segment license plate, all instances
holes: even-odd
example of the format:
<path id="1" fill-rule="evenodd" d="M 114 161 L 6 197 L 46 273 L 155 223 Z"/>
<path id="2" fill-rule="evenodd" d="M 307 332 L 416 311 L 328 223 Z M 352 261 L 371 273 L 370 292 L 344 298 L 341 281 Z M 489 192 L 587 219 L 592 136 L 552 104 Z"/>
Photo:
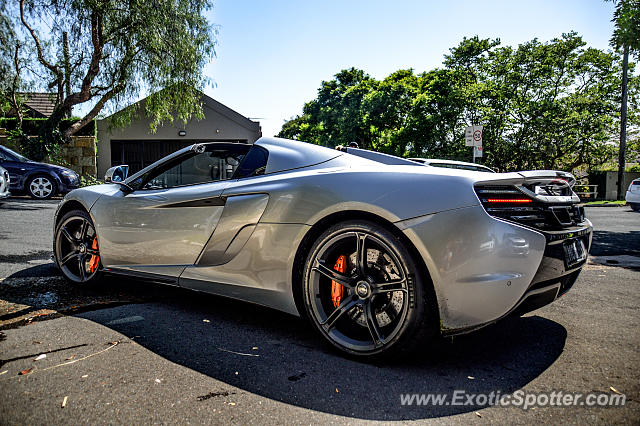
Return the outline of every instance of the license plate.
<path id="1" fill-rule="evenodd" d="M 582 262 L 587 258 L 587 253 L 583 241 L 580 239 L 576 239 L 568 242 L 564 244 L 565 258 L 565 263 L 568 269 Z"/>

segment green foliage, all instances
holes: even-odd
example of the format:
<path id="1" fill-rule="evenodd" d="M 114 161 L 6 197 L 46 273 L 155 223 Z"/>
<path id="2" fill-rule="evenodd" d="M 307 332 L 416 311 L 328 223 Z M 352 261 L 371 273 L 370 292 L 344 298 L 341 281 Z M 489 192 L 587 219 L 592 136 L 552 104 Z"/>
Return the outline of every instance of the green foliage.
<path id="1" fill-rule="evenodd" d="M 499 40 L 466 38 L 445 57 L 444 68 L 416 74 L 411 70 L 400 70 L 379 81 L 354 68 L 339 72 L 332 81 L 322 81 L 317 98 L 305 104 L 302 114 L 285 123 L 278 136 L 303 140 L 331 147 L 356 141 L 361 147 L 402 156 L 449 158 L 470 161 L 472 150 L 464 145 L 464 130 L 467 125 L 484 124 L 483 140 L 486 164 L 500 171 L 530 169 L 567 169 L 590 168 L 608 161 L 615 155 L 616 146 L 610 142 L 616 131 L 619 113 L 620 59 L 613 53 L 587 47 L 581 38 L 573 32 L 545 43 L 535 39 L 515 47 L 501 45 Z M 637 123 L 638 89 L 637 78 L 632 78 L 630 86 L 630 122 Z"/>
<path id="2" fill-rule="evenodd" d="M 205 18 L 204 13 L 212 6 L 210 0 L 157 0 L 152 3 L 140 0 L 59 0 L 48 2 L 33 0 L 21 0 L 7 5 L 0 17 L 7 17 L 15 34 L 7 38 L 12 53 L 15 46 L 20 46 L 20 62 L 26 65 L 23 80 L 34 82 L 37 89 L 55 91 L 56 107 L 40 137 L 48 146 L 61 139 L 55 134 L 59 129 L 64 140 L 76 133 L 103 111 L 111 112 L 120 109 L 138 98 L 140 94 L 152 93 L 144 111 L 150 118 L 152 131 L 163 122 L 171 122 L 176 118 L 184 122 L 193 117 L 203 117 L 199 91 L 208 81 L 202 72 L 203 67 L 214 55 L 216 29 Z M 70 115 L 74 106 L 87 104 L 86 115 L 66 128 L 59 127 L 59 122 Z M 117 124 L 126 124 L 139 112 L 134 108 L 128 108 L 113 121 Z M 0 18 L 0 36 L 3 27 Z"/>
<path id="3" fill-rule="evenodd" d="M 22 124 L 22 129 L 25 134 L 30 135 L 36 135 L 40 134 L 41 129 L 45 124 L 47 120 L 46 118 L 24 118 Z M 92 120 L 91 122 L 76 133 L 75 136 L 96 136 L 97 132 L 97 124 L 95 120 Z M 18 120 L 15 118 L 0 118 L 0 128 L 4 128 L 8 130 L 15 130 L 18 126 Z M 78 118 L 73 118 L 69 119 L 63 119 L 60 123 L 60 131 L 64 131 L 80 119 Z"/>
<path id="4" fill-rule="evenodd" d="M 84 187 L 89 186 L 102 184 L 103 182 L 95 177 L 91 175 L 82 175 L 84 176 L 80 176 L 80 187 Z"/>
<path id="5" fill-rule="evenodd" d="M 18 120 L 15 118 L 0 118 L 0 128 L 6 128 L 10 144 L 28 158 L 38 162 L 46 159 L 54 164 L 65 165 L 61 152 L 61 147 L 63 144 L 62 132 L 80 119 L 65 119 L 60 122 L 58 129 L 52 129 L 49 127 L 51 123 L 45 118 L 27 118 L 23 120 L 22 127 L 18 127 Z M 97 125 L 94 119 L 90 125 L 86 126 L 79 132 L 78 136 L 95 136 L 97 131 Z"/>
<path id="6" fill-rule="evenodd" d="M 624 46 L 628 46 L 630 50 L 636 54 L 636 58 L 640 58 L 640 0 L 615 0 L 616 7 L 615 8 L 613 20 L 615 26 L 611 42 L 612 46 L 618 49 Z"/>
<path id="7" fill-rule="evenodd" d="M 31 137 L 25 133 L 22 129 L 19 128 L 7 131 L 9 142 L 19 150 L 23 155 L 32 160 L 39 161 L 43 159 L 47 154 L 44 146 L 37 137 Z"/>

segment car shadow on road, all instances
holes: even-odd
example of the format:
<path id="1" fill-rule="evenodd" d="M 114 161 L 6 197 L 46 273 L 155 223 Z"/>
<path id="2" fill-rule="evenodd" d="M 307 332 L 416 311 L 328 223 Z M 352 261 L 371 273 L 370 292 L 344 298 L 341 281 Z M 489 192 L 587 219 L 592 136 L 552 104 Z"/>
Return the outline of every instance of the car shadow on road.
<path id="1" fill-rule="evenodd" d="M 0 201 L 0 213 L 5 211 L 8 212 L 31 211 L 41 210 L 46 209 L 50 209 L 59 203 L 59 200 L 52 199 L 50 200 L 41 200 L 19 199 L 15 199 L 11 198 Z"/>
<path id="2" fill-rule="evenodd" d="M 303 408 L 359 419 L 374 420 L 407 420 L 440 417 L 477 410 L 488 404 L 408 406 L 401 405 L 400 395 L 411 393 L 444 393 L 451 399 L 455 390 L 472 394 L 511 393 L 521 388 L 547 370 L 562 353 L 567 335 L 563 326 L 545 318 L 534 316 L 506 320 L 475 333 L 439 342 L 411 358 L 372 363 L 359 362 L 342 356 L 323 343 L 303 320 L 269 309 L 208 295 L 175 289 L 168 300 L 128 305 L 82 313 L 77 316 L 94 321 L 119 332 L 166 359 L 248 392 Z M 211 395 L 225 394 L 233 389 L 211 388 Z M 207 395 L 182 396 L 207 401 Z M 150 284 L 149 293 L 158 288 Z"/>
<path id="3" fill-rule="evenodd" d="M 471 405 L 448 405 L 402 406 L 400 400 L 401 394 L 446 394 L 450 401 L 456 391 L 464 391 L 468 395 L 509 394 L 521 388 L 547 370 L 562 353 L 567 335 L 563 325 L 538 316 L 508 319 L 471 334 L 442 340 L 411 357 L 372 363 L 361 362 L 344 357 L 325 344 L 306 322 L 299 318 L 266 308 L 207 294 L 134 280 L 109 278 L 100 286 L 74 286 L 63 280 L 53 265 L 48 263 L 20 270 L 4 281 L 11 284 L 0 293 L 1 299 L 30 306 L 19 312 L 7 314 L 7 318 L 44 308 L 53 309 L 62 314 L 86 318 L 125 335 L 156 354 L 170 361 L 206 375 L 229 385 L 210 389 L 211 396 L 234 391 L 231 387 L 296 406 L 357 419 L 376 420 L 407 420 L 440 417 L 477 410 L 488 404 L 474 400 Z M 180 396 L 207 403 L 206 394 Z"/>
<path id="4" fill-rule="evenodd" d="M 601 256 L 628 255 L 636 256 L 640 256 L 640 231 L 617 232 L 594 230 L 592 244 L 590 251 L 590 255 Z"/>

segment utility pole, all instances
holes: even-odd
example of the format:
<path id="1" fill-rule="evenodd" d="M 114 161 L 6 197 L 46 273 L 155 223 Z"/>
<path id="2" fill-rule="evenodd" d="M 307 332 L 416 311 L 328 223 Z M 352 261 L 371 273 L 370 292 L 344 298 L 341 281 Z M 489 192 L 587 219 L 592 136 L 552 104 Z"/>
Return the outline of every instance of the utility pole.
<path id="1" fill-rule="evenodd" d="M 624 45 L 623 62 L 623 66 L 622 89 L 620 133 L 619 158 L 617 190 L 617 199 L 619 200 L 623 199 L 623 195 L 625 190 L 624 185 L 625 158 L 626 150 L 626 136 L 627 114 L 627 102 L 628 92 L 627 88 L 628 82 L 628 67 L 629 45 Z"/>

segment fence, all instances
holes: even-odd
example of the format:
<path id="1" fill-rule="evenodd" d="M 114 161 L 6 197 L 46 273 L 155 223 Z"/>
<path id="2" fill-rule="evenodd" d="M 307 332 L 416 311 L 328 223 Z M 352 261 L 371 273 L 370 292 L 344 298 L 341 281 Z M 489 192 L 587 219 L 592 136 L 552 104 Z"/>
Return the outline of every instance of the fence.
<path id="1" fill-rule="evenodd" d="M 575 185 L 574 190 L 581 200 L 586 201 L 592 201 L 598 198 L 598 185 Z"/>

